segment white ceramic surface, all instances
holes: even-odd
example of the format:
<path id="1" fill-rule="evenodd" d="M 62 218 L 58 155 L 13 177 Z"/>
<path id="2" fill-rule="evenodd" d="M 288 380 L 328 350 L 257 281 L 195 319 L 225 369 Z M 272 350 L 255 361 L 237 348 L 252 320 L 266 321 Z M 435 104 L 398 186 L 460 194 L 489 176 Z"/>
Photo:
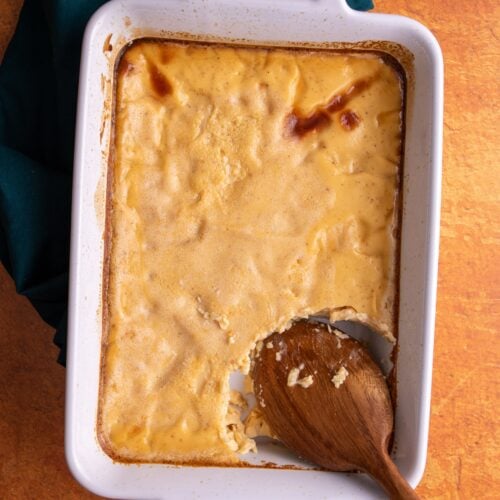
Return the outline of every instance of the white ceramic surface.
<path id="1" fill-rule="evenodd" d="M 102 51 L 109 33 L 115 49 L 143 33 L 184 32 L 202 36 L 238 38 L 252 41 L 335 42 L 355 42 L 367 40 L 386 40 L 402 44 L 414 54 L 414 89 L 407 119 L 403 189 L 400 313 L 399 321 L 400 347 L 398 362 L 398 402 L 395 427 L 396 448 L 393 459 L 413 486 L 422 478 L 426 460 L 429 419 L 438 255 L 441 170 L 443 92 L 443 66 L 440 48 L 431 33 L 419 23 L 404 17 L 352 11 L 343 0 L 130 0 L 114 0 L 97 11 L 87 26 L 82 50 L 75 155 L 71 253 L 66 416 L 66 455 L 69 466 L 76 479 L 93 492 L 107 497 L 151 499 L 176 498 L 236 498 L 240 499 L 285 497 L 289 499 L 345 498 L 349 499 L 384 498 L 368 477 L 358 474 L 331 473 L 309 470 L 281 470 L 254 468 L 174 467 L 163 465 L 126 465 L 115 463 L 101 450 L 96 438 L 101 330 L 101 296 L 105 185 L 104 178 L 110 129 L 109 118 L 100 140 L 102 118 L 108 111 L 100 75 L 110 78 L 110 55 Z M 271 447 L 264 447 L 252 461 L 277 460 Z M 297 463 L 292 457 L 279 455 L 279 462 Z"/>

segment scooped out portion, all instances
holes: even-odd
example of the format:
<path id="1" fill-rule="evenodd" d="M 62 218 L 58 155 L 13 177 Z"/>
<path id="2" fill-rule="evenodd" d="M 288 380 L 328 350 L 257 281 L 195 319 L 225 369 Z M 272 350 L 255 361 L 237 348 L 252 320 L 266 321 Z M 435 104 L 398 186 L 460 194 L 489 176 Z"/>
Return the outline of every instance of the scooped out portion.
<path id="1" fill-rule="evenodd" d="M 256 449 L 253 437 L 270 431 L 254 411 L 243 423 L 246 401 L 230 388 L 229 375 L 237 370 L 247 373 L 257 345 L 265 350 L 265 336 L 286 330 L 294 320 L 320 313 L 333 320 L 356 319 L 369 324 L 391 341 L 395 341 L 400 172 L 402 143 L 404 86 L 402 76 L 380 53 L 268 48 L 144 40 L 127 47 L 117 65 L 113 155 L 109 180 L 107 251 L 104 290 L 104 326 L 98 434 L 103 449 L 116 460 L 138 462 L 237 464 L 241 454 Z M 299 375 L 295 383 L 310 384 Z"/>

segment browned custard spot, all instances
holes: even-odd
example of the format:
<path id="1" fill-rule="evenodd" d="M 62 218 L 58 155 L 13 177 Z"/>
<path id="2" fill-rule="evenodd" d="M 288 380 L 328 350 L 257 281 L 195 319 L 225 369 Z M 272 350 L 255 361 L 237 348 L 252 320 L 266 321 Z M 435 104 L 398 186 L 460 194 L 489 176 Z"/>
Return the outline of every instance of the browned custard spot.
<path id="1" fill-rule="evenodd" d="M 154 63 L 149 62 L 148 65 L 150 82 L 153 89 L 158 97 L 164 97 L 172 92 L 172 88 L 166 77 Z"/>
<path id="2" fill-rule="evenodd" d="M 285 129 L 288 135 L 294 135 L 301 137 L 312 131 L 317 131 L 327 126 L 331 121 L 330 117 L 324 110 L 320 109 L 304 117 L 299 116 L 296 112 L 293 112 L 288 115 L 285 120 Z"/>
<path id="3" fill-rule="evenodd" d="M 352 130 L 358 126 L 361 120 L 359 116 L 353 111 L 349 110 L 345 110 L 347 111 L 342 112 L 340 116 L 340 122 L 344 129 L 348 130 Z"/>
<path id="4" fill-rule="evenodd" d="M 288 135 L 294 135 L 301 137 L 312 131 L 317 131 L 327 126 L 331 121 L 329 114 L 338 112 L 345 108 L 350 101 L 367 89 L 377 80 L 378 74 L 371 78 L 358 80 L 352 84 L 343 92 L 335 95 L 328 100 L 325 104 L 319 105 L 316 109 L 305 116 L 301 116 L 297 110 L 293 110 L 285 119 L 285 129 Z M 358 116 L 350 111 L 351 115 L 341 116 L 341 124 L 348 130 L 355 128 L 360 121 Z"/>

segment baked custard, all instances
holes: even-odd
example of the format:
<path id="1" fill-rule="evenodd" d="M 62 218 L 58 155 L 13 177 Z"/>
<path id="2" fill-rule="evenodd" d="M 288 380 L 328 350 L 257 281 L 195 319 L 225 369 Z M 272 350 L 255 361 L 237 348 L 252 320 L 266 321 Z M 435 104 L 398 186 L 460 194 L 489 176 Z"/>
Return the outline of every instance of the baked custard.
<path id="1" fill-rule="evenodd" d="M 113 156 L 110 163 L 104 296 L 104 326 L 98 430 L 101 445 L 115 460 L 139 462 L 238 464 L 241 454 L 256 448 L 252 436 L 270 431 L 254 411 L 243 423 L 240 414 L 245 405 L 243 396 L 230 389 L 229 376 L 234 371 L 248 372 L 253 351 L 270 333 L 284 331 L 294 320 L 320 314 L 333 321 L 352 318 L 370 325 L 394 343 L 396 335 L 399 212 L 398 205 L 402 143 L 404 81 L 401 73 L 382 53 L 272 48 L 141 40 L 128 47 L 117 64 Z"/>

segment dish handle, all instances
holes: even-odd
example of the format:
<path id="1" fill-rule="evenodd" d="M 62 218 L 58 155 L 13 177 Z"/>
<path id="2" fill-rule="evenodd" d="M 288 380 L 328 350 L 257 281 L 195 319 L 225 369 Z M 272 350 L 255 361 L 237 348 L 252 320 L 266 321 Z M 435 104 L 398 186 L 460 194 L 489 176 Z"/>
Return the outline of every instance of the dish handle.
<path id="1" fill-rule="evenodd" d="M 346 14 L 353 11 L 367 11 L 373 9 L 374 5 L 373 0 L 282 0 L 282 1 L 312 4 L 318 8 L 324 8 L 337 15 Z"/>

